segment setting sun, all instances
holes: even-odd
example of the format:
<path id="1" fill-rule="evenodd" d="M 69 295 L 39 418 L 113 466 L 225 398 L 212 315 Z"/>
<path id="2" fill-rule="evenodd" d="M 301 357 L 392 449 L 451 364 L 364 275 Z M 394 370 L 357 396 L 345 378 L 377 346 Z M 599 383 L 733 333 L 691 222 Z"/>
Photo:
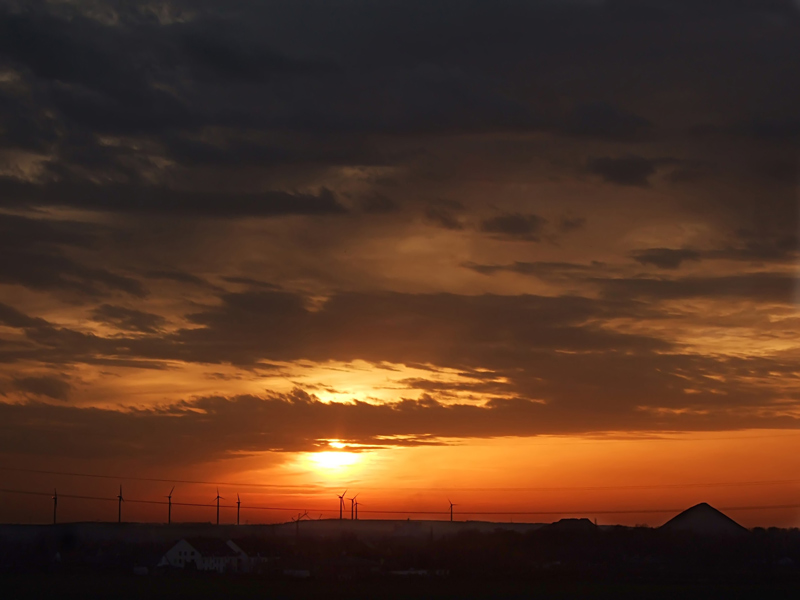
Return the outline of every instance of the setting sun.
<path id="1" fill-rule="evenodd" d="M 358 453 L 334 451 L 326 451 L 317 453 L 311 454 L 309 459 L 317 469 L 330 470 L 336 470 L 352 466 L 359 461 L 359 457 Z"/>

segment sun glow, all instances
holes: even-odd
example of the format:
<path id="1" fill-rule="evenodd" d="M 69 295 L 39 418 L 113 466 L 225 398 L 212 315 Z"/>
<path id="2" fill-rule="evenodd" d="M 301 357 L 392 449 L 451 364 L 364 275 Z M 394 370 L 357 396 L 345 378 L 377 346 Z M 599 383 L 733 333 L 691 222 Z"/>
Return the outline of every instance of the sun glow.
<path id="1" fill-rule="evenodd" d="M 359 462 L 360 457 L 358 453 L 335 451 L 326 451 L 322 452 L 314 453 L 308 457 L 311 462 L 317 469 L 324 470 L 337 470 L 352 466 Z"/>

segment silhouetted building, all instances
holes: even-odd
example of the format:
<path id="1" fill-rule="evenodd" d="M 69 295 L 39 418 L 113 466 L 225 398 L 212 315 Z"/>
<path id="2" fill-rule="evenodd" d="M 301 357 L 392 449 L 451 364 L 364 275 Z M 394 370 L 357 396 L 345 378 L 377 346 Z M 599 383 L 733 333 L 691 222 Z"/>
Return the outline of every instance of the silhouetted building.
<path id="1" fill-rule="evenodd" d="M 565 518 L 551 524 L 546 525 L 540 529 L 543 531 L 550 531 L 576 533 L 592 533 L 598 530 L 597 526 L 590 520 L 586 518 Z"/>
<path id="2" fill-rule="evenodd" d="M 182 539 L 164 554 L 158 566 L 195 569 L 199 571 L 233 572 L 242 570 L 247 559 L 246 555 L 234 542 L 211 538 L 198 538 L 194 539 Z"/>

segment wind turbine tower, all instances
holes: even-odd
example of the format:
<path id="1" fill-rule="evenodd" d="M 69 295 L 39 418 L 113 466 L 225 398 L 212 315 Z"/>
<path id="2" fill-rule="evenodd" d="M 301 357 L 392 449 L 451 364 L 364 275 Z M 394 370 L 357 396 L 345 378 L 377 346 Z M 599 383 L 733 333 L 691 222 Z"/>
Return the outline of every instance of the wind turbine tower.
<path id="1" fill-rule="evenodd" d="M 299 522 L 305 518 L 310 520 L 309 516 L 307 510 L 303 513 L 298 513 L 298 517 L 292 517 L 291 520 L 295 523 L 296 527 L 296 539 L 300 540 L 299 539 Z"/>
<path id="2" fill-rule="evenodd" d="M 55 525 L 57 521 L 57 503 L 58 497 L 57 495 L 57 491 L 54 487 L 54 494 L 52 498 L 53 500 L 53 524 Z"/>
<path id="3" fill-rule="evenodd" d="M 355 509 L 356 499 L 358 495 L 357 493 L 353 498 L 349 498 L 349 499 L 351 503 L 351 520 L 355 520 Z"/>
<path id="4" fill-rule="evenodd" d="M 240 523 L 240 507 L 241 503 L 239 494 L 237 492 L 237 527 Z"/>
<path id="5" fill-rule="evenodd" d="M 121 523 L 121 507 L 122 503 L 124 500 L 122 492 L 122 486 L 120 485 L 119 489 L 119 493 L 117 498 L 118 500 L 118 523 Z"/>
<path id="6" fill-rule="evenodd" d="M 166 496 L 168 500 L 168 524 L 171 524 L 171 502 L 172 494 L 175 488 L 174 485 L 169 494 L 169 495 Z"/>
<path id="7" fill-rule="evenodd" d="M 338 495 L 337 497 L 339 498 L 340 520 L 342 520 L 343 519 L 344 501 L 347 490 L 345 490 L 342 495 Z"/>
<path id="8" fill-rule="evenodd" d="M 221 497 L 220 498 L 218 487 L 217 489 L 217 495 L 215 499 L 216 501 L 216 524 L 219 525 L 219 516 L 220 500 L 225 499 Z"/>
<path id="9" fill-rule="evenodd" d="M 448 498 L 448 500 L 450 507 L 450 522 L 453 522 L 453 507 L 455 506 Z"/>

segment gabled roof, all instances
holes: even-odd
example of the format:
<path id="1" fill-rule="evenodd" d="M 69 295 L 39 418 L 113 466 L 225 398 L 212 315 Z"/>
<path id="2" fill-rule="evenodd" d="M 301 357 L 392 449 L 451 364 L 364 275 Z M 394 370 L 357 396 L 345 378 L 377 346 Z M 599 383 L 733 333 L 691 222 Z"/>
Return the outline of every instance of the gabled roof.
<path id="1" fill-rule="evenodd" d="M 224 540 L 216 538 L 188 538 L 184 540 L 190 545 L 203 557 L 238 557 L 239 555 Z"/>
<path id="2" fill-rule="evenodd" d="M 723 513 L 706 503 L 701 503 L 682 512 L 663 525 L 662 529 L 703 534 L 739 535 L 748 532 L 745 528 Z"/>

